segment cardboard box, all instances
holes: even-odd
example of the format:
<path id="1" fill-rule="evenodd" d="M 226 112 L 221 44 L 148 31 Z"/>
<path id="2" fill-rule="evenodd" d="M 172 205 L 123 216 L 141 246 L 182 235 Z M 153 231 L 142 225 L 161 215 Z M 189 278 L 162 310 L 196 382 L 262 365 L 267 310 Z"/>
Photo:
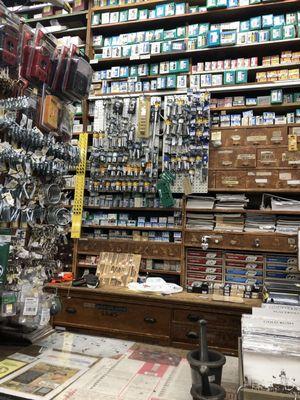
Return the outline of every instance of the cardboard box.
<path id="1" fill-rule="evenodd" d="M 236 76 L 235 71 L 225 71 L 224 74 L 224 85 L 231 85 L 235 84 L 235 78 Z"/>
<path id="2" fill-rule="evenodd" d="M 247 83 L 248 77 L 248 71 L 246 70 L 237 70 L 236 73 L 236 83 L 238 84 Z"/>
<path id="3" fill-rule="evenodd" d="M 207 34 L 207 45 L 210 47 L 215 47 L 220 45 L 221 43 L 221 35 L 220 30 L 217 30 L 213 31 L 209 31 Z"/>

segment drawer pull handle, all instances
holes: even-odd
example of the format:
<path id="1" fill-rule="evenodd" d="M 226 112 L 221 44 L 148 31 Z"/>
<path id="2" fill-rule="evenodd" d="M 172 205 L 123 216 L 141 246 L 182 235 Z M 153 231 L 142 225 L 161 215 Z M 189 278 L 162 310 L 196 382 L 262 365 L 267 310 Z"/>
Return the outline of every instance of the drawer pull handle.
<path id="1" fill-rule="evenodd" d="M 157 322 L 158 321 L 154 318 L 150 317 L 145 317 L 144 320 L 144 322 L 151 324 L 153 324 Z"/>
<path id="2" fill-rule="evenodd" d="M 75 314 L 77 312 L 75 308 L 71 307 L 67 307 L 69 308 L 66 308 L 66 312 L 70 314 Z"/>
<path id="3" fill-rule="evenodd" d="M 185 335 L 190 339 L 198 339 L 199 337 L 197 333 L 192 331 L 190 331 Z"/>
<path id="4" fill-rule="evenodd" d="M 198 315 L 194 314 L 188 314 L 187 319 L 192 322 L 196 322 L 200 320 L 202 318 Z"/>

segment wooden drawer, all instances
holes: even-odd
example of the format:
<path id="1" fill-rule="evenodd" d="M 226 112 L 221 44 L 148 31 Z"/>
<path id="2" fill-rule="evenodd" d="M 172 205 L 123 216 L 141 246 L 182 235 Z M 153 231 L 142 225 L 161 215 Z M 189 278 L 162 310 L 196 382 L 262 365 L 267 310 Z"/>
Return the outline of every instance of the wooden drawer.
<path id="1" fill-rule="evenodd" d="M 256 149 L 252 147 L 239 147 L 238 149 L 228 148 L 215 149 L 211 151 L 210 160 L 210 168 L 216 169 L 233 168 L 252 168 L 256 167 Z"/>
<path id="2" fill-rule="evenodd" d="M 176 258 L 180 259 L 181 255 L 181 245 L 172 243 L 157 243 L 151 242 L 135 241 L 131 242 L 125 241 L 97 240 L 89 239 L 87 240 L 79 240 L 78 247 L 78 252 L 91 252 L 91 254 L 97 254 L 103 251 L 109 252 L 128 253 L 140 254 L 144 257 L 154 257 L 159 256 L 159 258 L 172 258 Z"/>
<path id="3" fill-rule="evenodd" d="M 287 145 L 287 126 L 275 126 L 273 127 L 265 127 L 246 128 L 246 145 L 258 146 L 273 145 Z"/>
<path id="4" fill-rule="evenodd" d="M 246 141 L 246 129 L 244 128 L 226 129 L 221 129 L 221 128 L 212 131 L 211 139 L 212 143 L 217 142 L 221 142 L 221 147 L 243 146 L 247 144 Z"/>
<path id="5" fill-rule="evenodd" d="M 239 190 L 247 188 L 246 187 L 246 172 L 240 171 L 219 171 L 216 175 L 216 189 L 235 189 Z"/>
<path id="6" fill-rule="evenodd" d="M 245 179 L 246 189 L 256 190 L 259 189 L 274 189 L 278 188 L 278 171 L 276 170 L 269 170 L 265 169 L 267 170 L 248 171 Z"/>
<path id="7" fill-rule="evenodd" d="M 282 189 L 291 190 L 299 190 L 300 188 L 300 170 L 282 170 L 278 171 L 278 179 L 277 184 L 278 188 Z"/>
<path id="8" fill-rule="evenodd" d="M 295 253 L 297 250 L 297 240 L 296 236 L 275 234 L 269 233 L 260 234 L 250 233 L 221 233 L 208 231 L 206 232 L 186 232 L 186 244 L 191 245 L 197 245 L 201 247 L 202 239 L 205 235 L 210 248 L 215 248 L 217 249 L 222 248 L 238 250 L 242 249 L 246 250 L 269 251 Z"/>
<path id="9" fill-rule="evenodd" d="M 300 151 L 292 152 L 288 151 L 287 147 L 274 147 L 276 148 L 271 148 L 257 149 L 257 168 L 266 168 L 268 167 L 273 168 L 295 168 L 299 167 L 300 163 Z"/>
<path id="10" fill-rule="evenodd" d="M 87 299 L 63 298 L 62 302 L 63 304 L 62 312 L 55 317 L 55 324 L 69 325 L 84 329 L 91 329 L 107 331 L 121 331 L 130 333 L 151 335 L 158 336 L 169 336 L 170 327 L 171 313 L 168 309 L 161 307 L 142 305 L 118 303 L 114 302 L 100 301 L 99 302 Z"/>
<path id="11" fill-rule="evenodd" d="M 209 189 L 214 189 L 215 187 L 215 173 L 211 170 L 209 170 L 208 173 L 208 185 Z"/>
<path id="12" fill-rule="evenodd" d="M 198 321 L 201 319 L 205 319 L 209 324 L 213 324 L 214 326 L 225 327 L 231 330 L 240 332 L 241 319 L 240 314 L 236 315 L 230 314 L 219 313 L 214 310 L 202 310 L 200 307 L 199 309 L 187 310 L 179 310 L 181 309 L 174 310 L 173 317 L 173 321 L 183 324 L 191 324 L 190 328 L 197 331 L 199 328 Z"/>
<path id="13" fill-rule="evenodd" d="M 209 324 L 207 326 L 207 341 L 209 347 L 220 348 L 220 349 L 225 348 L 235 350 L 238 348 L 238 339 L 241 334 L 238 330 L 233 331 L 225 327 L 221 327 L 217 328 L 213 325 Z M 199 335 L 197 327 L 194 327 L 188 324 L 172 323 L 172 341 L 192 344 L 196 347 L 199 342 Z"/>

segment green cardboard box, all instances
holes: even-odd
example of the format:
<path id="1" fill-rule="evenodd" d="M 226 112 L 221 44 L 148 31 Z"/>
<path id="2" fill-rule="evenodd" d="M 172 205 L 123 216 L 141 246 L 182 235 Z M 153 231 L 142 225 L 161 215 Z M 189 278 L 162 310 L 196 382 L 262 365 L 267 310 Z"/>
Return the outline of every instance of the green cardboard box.
<path id="1" fill-rule="evenodd" d="M 248 71 L 246 70 L 237 70 L 236 73 L 236 83 L 239 84 L 243 83 L 247 83 L 248 79 Z"/>
<path id="2" fill-rule="evenodd" d="M 287 25 L 283 26 L 283 39 L 291 39 L 296 37 L 296 30 L 295 26 L 290 24 L 291 25 Z"/>
<path id="3" fill-rule="evenodd" d="M 280 26 L 276 27 L 270 29 L 271 37 L 271 41 L 278 40 L 282 40 L 283 38 L 283 28 Z"/>
<path id="4" fill-rule="evenodd" d="M 133 65 L 131 66 L 130 67 L 130 74 L 129 72 L 130 77 L 134 77 L 138 76 L 138 67 L 137 65 Z"/>
<path id="5" fill-rule="evenodd" d="M 177 38 L 185 38 L 186 34 L 186 27 L 178 27 L 177 30 Z"/>
<path id="6" fill-rule="evenodd" d="M 189 59 L 183 59 L 178 61 L 178 71 L 181 72 L 189 72 L 190 66 Z"/>
<path id="7" fill-rule="evenodd" d="M 173 74 L 175 75 L 168 75 L 167 78 L 166 84 L 166 88 L 171 89 L 175 89 L 176 87 L 177 79 L 177 75 Z"/>
<path id="8" fill-rule="evenodd" d="M 149 15 L 148 9 L 140 9 L 139 12 L 138 18 L 139 20 L 143 20 L 148 19 L 148 15 Z"/>
<path id="9" fill-rule="evenodd" d="M 273 26 L 274 24 L 274 18 L 273 14 L 269 14 L 267 15 L 263 15 L 262 18 L 262 27 L 264 28 L 268 28 Z"/>
<path id="10" fill-rule="evenodd" d="M 175 73 L 179 71 L 179 61 L 170 61 L 169 65 L 169 69 L 170 73 Z"/>
<path id="11" fill-rule="evenodd" d="M 240 31 L 243 32 L 248 32 L 250 29 L 250 21 L 248 20 L 244 21 L 241 21 L 240 24 Z"/>
<path id="12" fill-rule="evenodd" d="M 275 27 L 279 27 L 285 24 L 285 16 L 283 15 L 274 15 L 273 20 L 273 26 Z"/>
<path id="13" fill-rule="evenodd" d="M 158 75 L 159 73 L 159 64 L 151 64 L 150 67 L 150 75 L 152 76 L 154 75 Z"/>
<path id="14" fill-rule="evenodd" d="M 261 29 L 262 25 L 262 20 L 261 16 L 257 16 L 259 17 L 254 17 L 250 18 L 250 30 L 257 30 Z"/>
<path id="15" fill-rule="evenodd" d="M 235 71 L 225 71 L 224 74 L 224 85 L 231 85 L 235 84 L 236 78 L 235 80 L 236 73 L 235 75 Z"/>
<path id="16" fill-rule="evenodd" d="M 128 10 L 124 10 L 120 11 L 120 22 L 127 22 L 128 20 Z"/>

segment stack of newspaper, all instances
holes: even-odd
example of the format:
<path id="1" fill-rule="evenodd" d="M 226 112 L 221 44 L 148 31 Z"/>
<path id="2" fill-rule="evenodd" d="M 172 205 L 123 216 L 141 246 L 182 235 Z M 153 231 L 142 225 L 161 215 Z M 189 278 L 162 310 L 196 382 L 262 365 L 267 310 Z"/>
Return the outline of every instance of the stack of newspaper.
<path id="1" fill-rule="evenodd" d="M 245 232 L 259 232 L 257 231 L 273 232 L 275 231 L 276 221 L 276 216 L 274 215 L 255 215 L 250 214 L 250 215 L 247 214 L 245 222 Z"/>
<path id="2" fill-rule="evenodd" d="M 187 228 L 191 229 L 208 230 L 213 230 L 214 228 L 214 216 L 213 214 L 209 214 L 191 213 L 187 212 L 187 222 L 186 224 Z"/>
<path id="3" fill-rule="evenodd" d="M 203 209 L 212 210 L 214 206 L 215 200 L 215 198 L 213 197 L 197 196 L 189 196 L 187 200 L 186 208 L 189 209 Z"/>
<path id="4" fill-rule="evenodd" d="M 282 217 L 278 218 L 277 223 L 276 232 L 286 234 L 297 234 L 299 229 L 300 229 L 300 218 L 291 216 L 290 217 L 286 216 L 287 217 Z"/>
<path id="5" fill-rule="evenodd" d="M 235 214 L 231 213 L 226 214 L 220 213 L 221 214 L 216 214 L 215 218 L 216 220 L 216 224 L 215 229 L 218 230 L 237 232 L 243 232 L 244 228 L 244 217 L 242 214 L 236 213 Z"/>
<path id="6" fill-rule="evenodd" d="M 247 204 L 250 201 L 246 198 L 245 194 L 217 194 L 216 197 L 216 202 L 215 209 L 244 209 Z"/>

